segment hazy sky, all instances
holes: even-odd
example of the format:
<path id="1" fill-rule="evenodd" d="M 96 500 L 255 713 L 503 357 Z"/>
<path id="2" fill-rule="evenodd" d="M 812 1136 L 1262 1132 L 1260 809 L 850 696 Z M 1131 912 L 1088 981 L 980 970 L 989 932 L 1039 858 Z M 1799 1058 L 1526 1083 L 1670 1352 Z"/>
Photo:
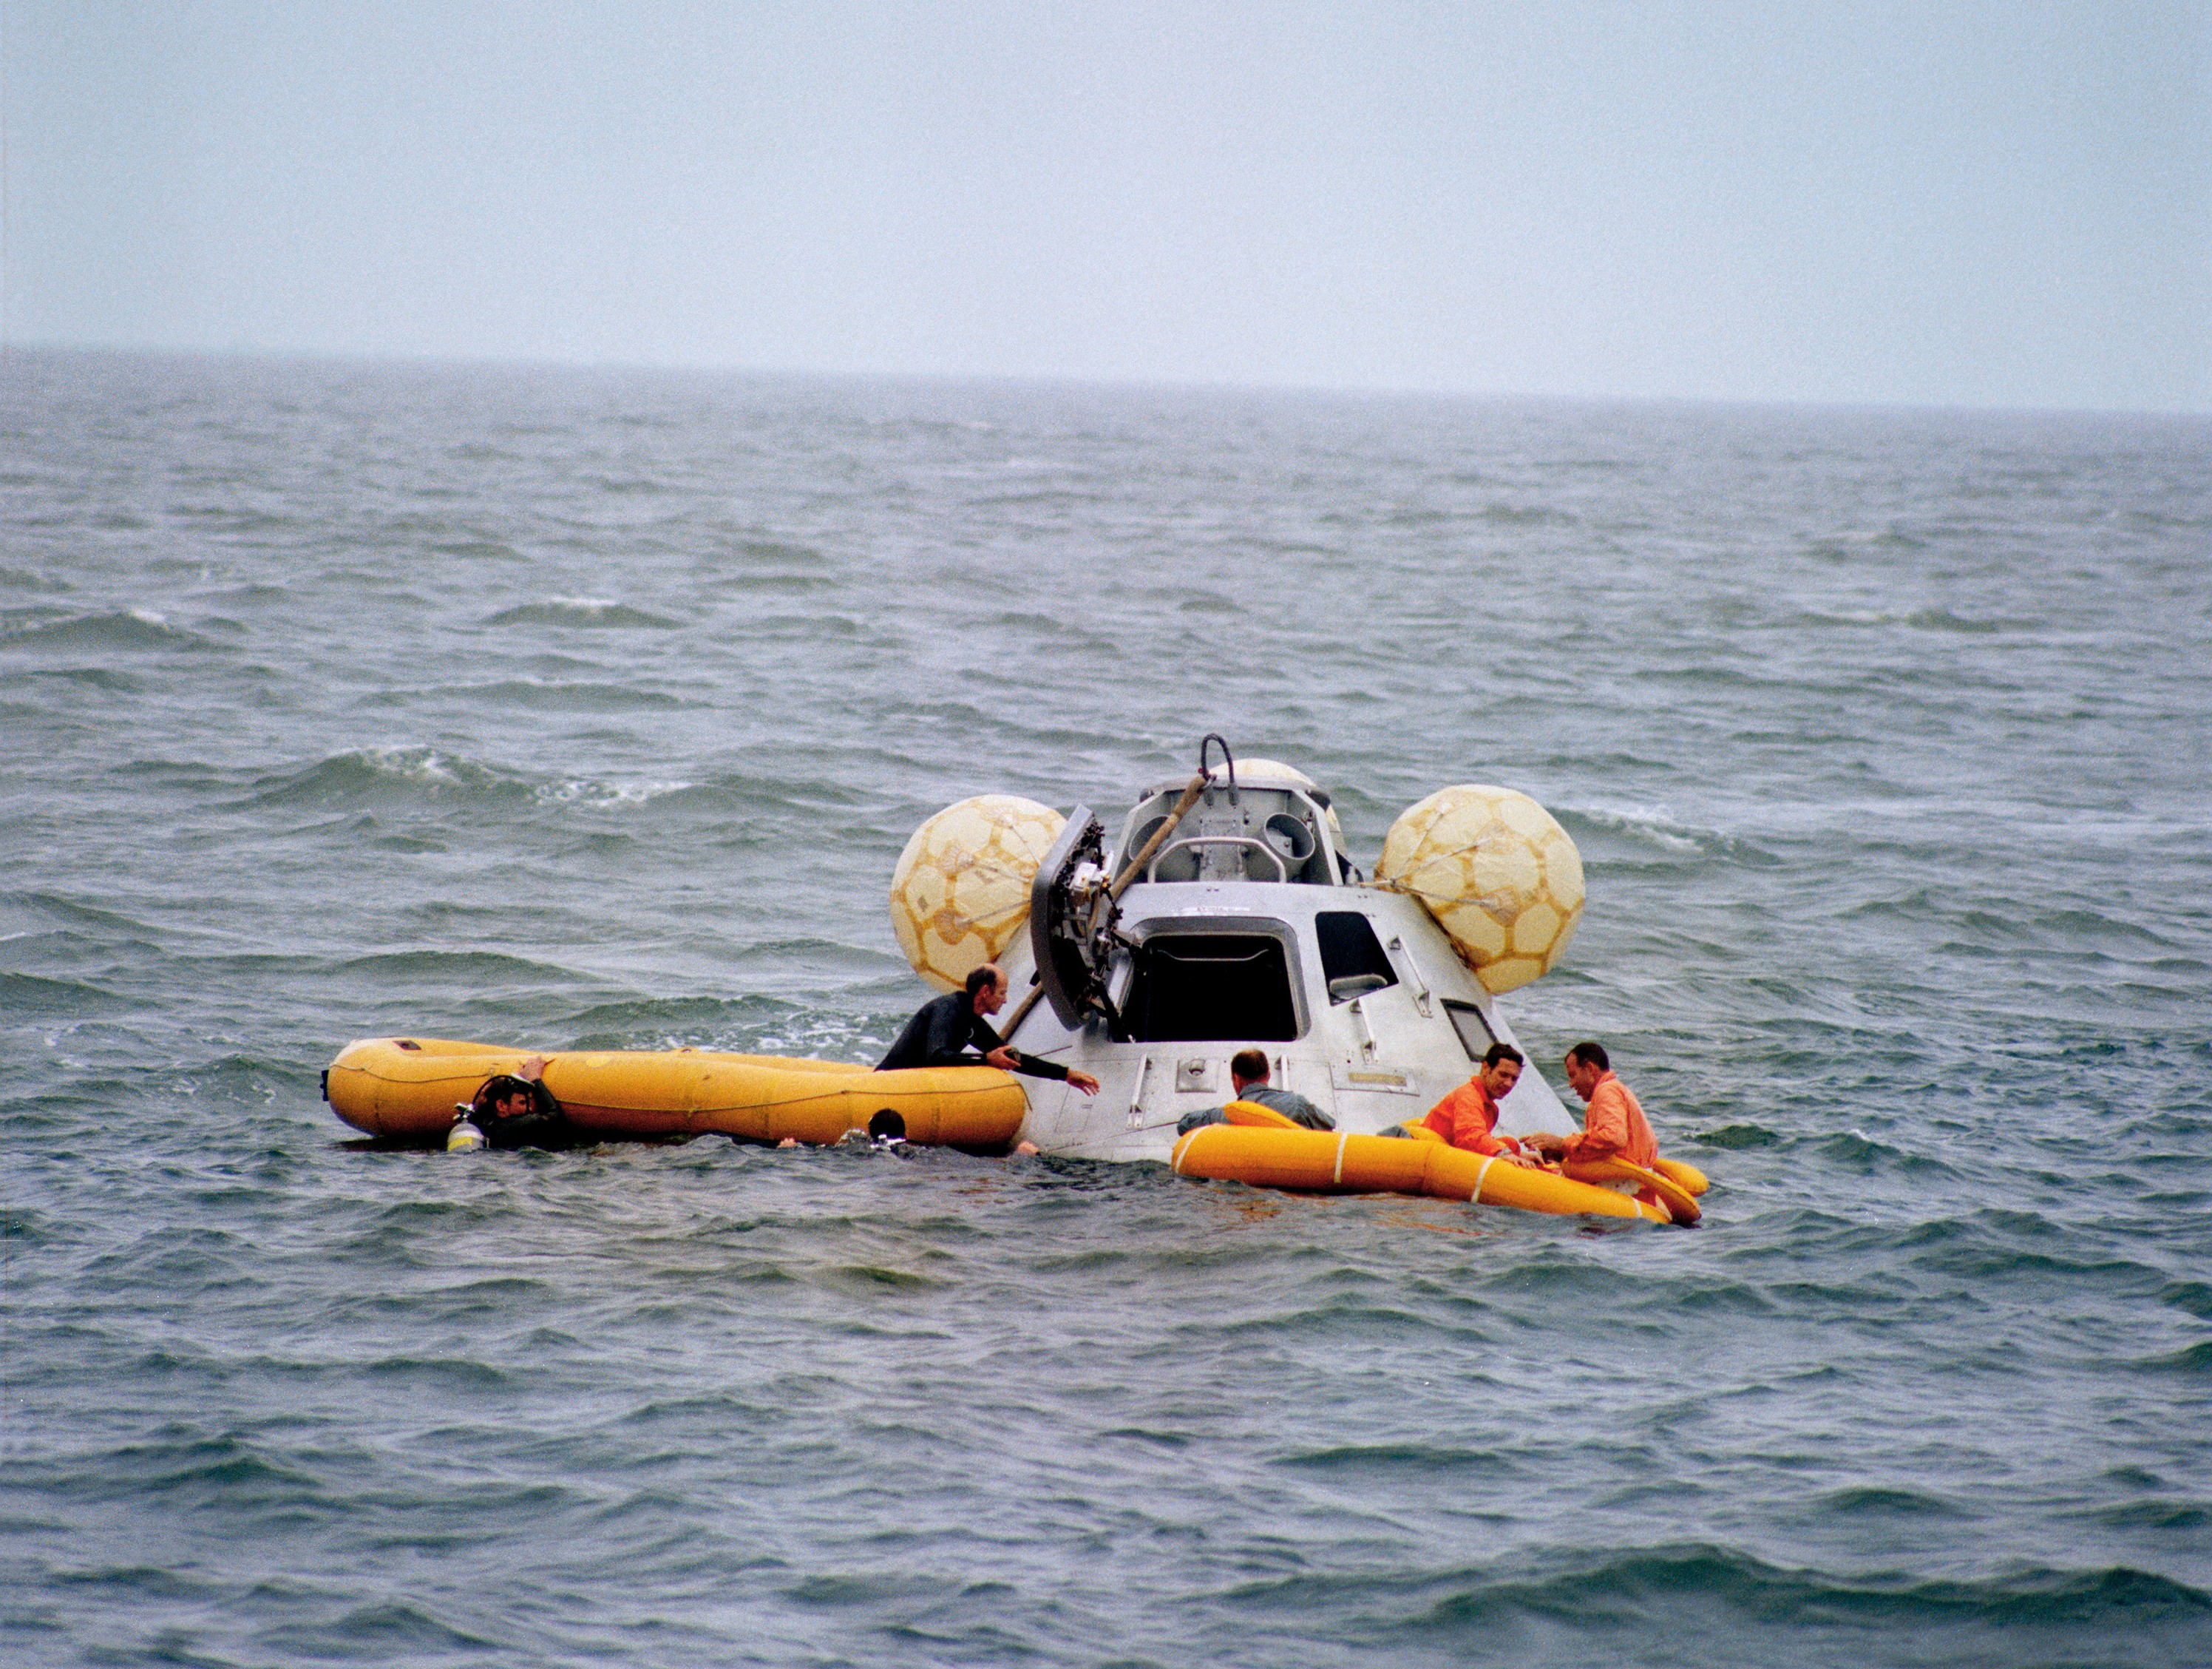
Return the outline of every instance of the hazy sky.
<path id="1" fill-rule="evenodd" d="M 2212 410 L 2212 3 L 2002 5 L 1141 4 L 819 4 L 0 0 L 6 58 L 6 337 L 15 342 L 1584 394 Z"/>

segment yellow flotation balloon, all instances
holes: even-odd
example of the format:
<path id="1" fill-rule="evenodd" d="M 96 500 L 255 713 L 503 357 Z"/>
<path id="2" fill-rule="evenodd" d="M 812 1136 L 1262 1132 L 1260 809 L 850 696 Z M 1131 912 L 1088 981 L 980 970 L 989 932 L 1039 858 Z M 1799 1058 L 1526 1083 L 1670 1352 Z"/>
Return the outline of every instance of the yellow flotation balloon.
<path id="1" fill-rule="evenodd" d="M 890 892 L 890 919 L 902 949 L 923 978 L 942 991 L 958 989 L 971 969 L 998 957 L 1023 929 L 1027 917 L 1031 882 L 1042 859 L 1066 824 L 1061 813 L 1030 800 L 1007 795 L 983 795 L 955 803 L 927 819 L 910 838 L 895 869 Z"/>
<path id="2" fill-rule="evenodd" d="M 1460 785 L 1440 789 L 1401 814 L 1387 835 L 1376 870 L 1376 883 L 1419 897 L 1487 991 L 1496 995 L 1529 983 L 1550 969 L 1571 938 L 1584 900 L 1582 860 L 1571 839 L 1544 807 L 1516 790 L 1486 785 Z"/>

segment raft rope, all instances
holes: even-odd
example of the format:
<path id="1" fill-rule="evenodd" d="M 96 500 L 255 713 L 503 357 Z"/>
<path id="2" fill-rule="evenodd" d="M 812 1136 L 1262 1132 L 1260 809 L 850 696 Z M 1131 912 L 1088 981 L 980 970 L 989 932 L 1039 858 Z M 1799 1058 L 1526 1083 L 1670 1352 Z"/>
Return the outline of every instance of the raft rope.
<path id="1" fill-rule="evenodd" d="M 1483 1185 L 1488 1171 L 1497 1160 L 1497 1154 L 1486 1156 L 1484 1162 L 1478 1171 L 1469 1203 L 1474 1204 L 1480 1203 Z"/>
<path id="2" fill-rule="evenodd" d="M 1335 1151 L 1334 1167 L 1333 1181 L 1335 1185 L 1341 1185 L 1345 1149 L 1349 1132 L 1340 1132 Z"/>

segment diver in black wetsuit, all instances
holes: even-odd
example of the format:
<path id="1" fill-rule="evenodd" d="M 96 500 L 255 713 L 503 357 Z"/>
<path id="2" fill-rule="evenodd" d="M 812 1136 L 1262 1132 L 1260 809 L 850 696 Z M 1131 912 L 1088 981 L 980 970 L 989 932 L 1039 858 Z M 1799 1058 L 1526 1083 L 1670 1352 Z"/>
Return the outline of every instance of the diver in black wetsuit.
<path id="1" fill-rule="evenodd" d="M 969 972 L 963 990 L 946 994 L 925 1005 L 910 1020 L 876 1070 L 894 1070 L 916 1067 L 986 1064 L 1026 1075 L 1065 1081 L 1088 1096 L 1097 1093 L 1099 1081 L 1089 1073 L 1022 1055 L 1000 1038 L 987 1019 L 1004 1007 L 1008 986 L 1003 971 L 987 962 Z"/>
<path id="2" fill-rule="evenodd" d="M 521 1075 L 499 1075 L 489 1079 L 477 1092 L 467 1117 L 483 1134 L 488 1146 L 499 1150 L 532 1147 L 559 1151 L 576 1145 L 579 1138 L 556 1099 L 538 1077 L 544 1062 L 535 1058 L 522 1064 Z"/>

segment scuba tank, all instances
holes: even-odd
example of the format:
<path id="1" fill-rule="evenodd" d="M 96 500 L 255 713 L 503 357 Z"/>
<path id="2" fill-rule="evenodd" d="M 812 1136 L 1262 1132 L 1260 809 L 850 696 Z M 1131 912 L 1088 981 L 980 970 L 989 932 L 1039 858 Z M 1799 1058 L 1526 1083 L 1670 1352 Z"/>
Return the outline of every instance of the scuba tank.
<path id="1" fill-rule="evenodd" d="M 447 1152 L 461 1152 L 479 1150 L 489 1147 L 488 1139 L 483 1132 L 472 1120 L 473 1107 L 469 1103 L 457 1103 L 455 1108 L 456 1116 L 447 1139 L 446 1146 Z"/>

